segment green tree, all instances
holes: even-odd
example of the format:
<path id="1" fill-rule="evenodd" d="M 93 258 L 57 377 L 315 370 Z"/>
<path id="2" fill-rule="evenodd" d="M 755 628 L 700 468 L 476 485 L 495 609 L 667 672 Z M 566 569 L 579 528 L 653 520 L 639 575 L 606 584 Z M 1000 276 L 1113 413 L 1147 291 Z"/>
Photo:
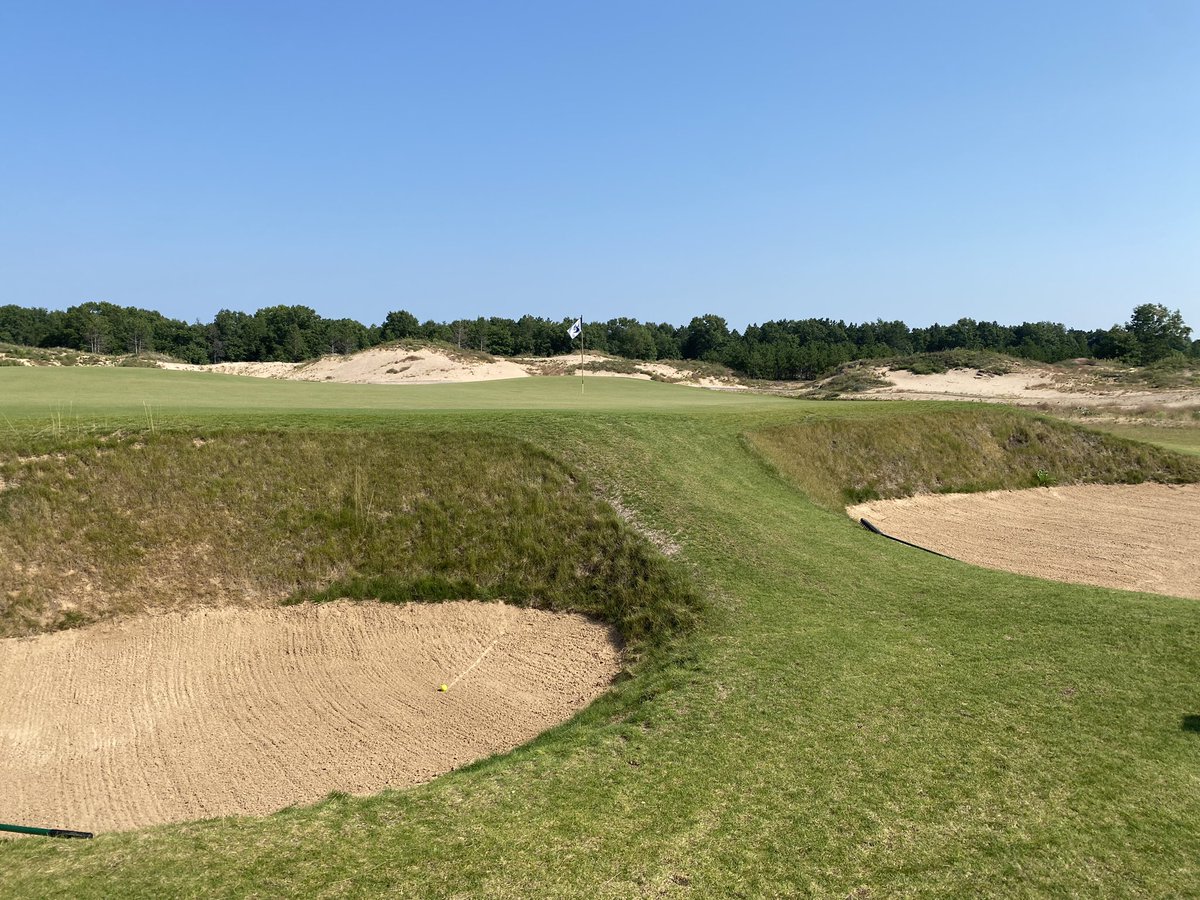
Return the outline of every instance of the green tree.
<path id="1" fill-rule="evenodd" d="M 420 330 L 420 326 L 416 316 L 405 310 L 399 310 L 388 313 L 380 330 L 380 338 L 386 341 L 397 340 L 416 336 Z"/>
<path id="2" fill-rule="evenodd" d="M 321 352 L 324 335 L 319 333 L 321 325 L 321 317 L 309 307 L 298 305 L 277 305 L 258 310 L 254 315 L 259 324 L 259 333 L 261 342 L 260 359 L 296 362 L 315 357 Z"/>
<path id="3" fill-rule="evenodd" d="M 1126 328 L 1135 342 L 1134 356 L 1137 363 L 1145 365 L 1177 353 L 1186 353 L 1190 348 L 1191 328 L 1184 323 L 1179 309 L 1171 312 L 1164 305 L 1147 303 L 1137 306 L 1133 311 Z"/>
<path id="4" fill-rule="evenodd" d="M 711 314 L 693 318 L 687 327 L 682 349 L 684 359 L 703 359 L 721 349 L 731 336 L 725 319 L 719 316 Z"/>
<path id="5" fill-rule="evenodd" d="M 1134 338 L 1123 326 L 1117 325 L 1108 330 L 1098 330 L 1089 334 L 1087 340 L 1090 355 L 1098 359 L 1109 359 L 1132 358 L 1135 353 L 1136 345 Z"/>
<path id="6" fill-rule="evenodd" d="M 39 346 L 51 332 L 50 315 L 45 308 L 25 308 L 15 305 L 0 306 L 0 341 L 27 346 Z"/>

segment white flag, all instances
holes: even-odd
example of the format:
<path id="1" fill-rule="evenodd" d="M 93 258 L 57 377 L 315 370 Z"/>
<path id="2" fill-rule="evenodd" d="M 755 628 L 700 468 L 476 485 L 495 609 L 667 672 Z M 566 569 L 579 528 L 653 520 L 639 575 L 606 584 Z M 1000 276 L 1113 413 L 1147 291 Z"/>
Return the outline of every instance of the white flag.
<path id="1" fill-rule="evenodd" d="M 568 332 L 570 338 L 573 339 L 578 338 L 582 330 L 582 318 L 580 317 L 569 327 Z"/>

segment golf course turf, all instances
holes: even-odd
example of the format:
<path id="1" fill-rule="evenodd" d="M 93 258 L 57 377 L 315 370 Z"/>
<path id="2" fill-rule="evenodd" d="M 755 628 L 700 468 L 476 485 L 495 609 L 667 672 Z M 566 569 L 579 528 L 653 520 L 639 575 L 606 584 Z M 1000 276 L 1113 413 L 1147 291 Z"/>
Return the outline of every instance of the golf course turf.
<path id="1" fill-rule="evenodd" d="M 835 507 L 851 483 L 835 465 L 804 489 L 803 462 L 780 435 L 807 426 L 903 431 L 906 418 L 1023 416 L 974 405 L 788 401 L 620 379 L 525 378 L 518 381 L 431 387 L 302 384 L 139 369 L 5 369 L 0 373 L 0 529 L 11 527 L 16 459 L 95 450 L 102 437 L 131 452 L 239 433 L 298 434 L 334 443 L 363 432 L 400 442 L 448 432 L 467 460 L 473 438 L 555 463 L 593 497 L 618 500 L 636 518 L 636 528 L 665 537 L 679 549 L 670 560 L 652 554 L 630 525 L 608 533 L 614 547 L 642 541 L 630 558 L 651 560 L 650 582 L 695 615 L 661 641 L 642 635 L 644 649 L 613 689 L 571 720 L 515 750 L 416 787 L 365 797 L 336 796 L 264 817 L 213 820 L 100 836 L 90 842 L 0 841 L 0 896 L 357 895 L 389 892 L 398 896 L 1162 895 L 1189 893 L 1200 876 L 1200 606 L 1195 601 L 1029 579 L 934 557 L 869 535 Z M 1141 445 L 1072 431 L 1099 461 L 1093 472 L 1125 471 L 1129 477 L 1193 480 L 1189 463 Z M 995 479 L 1036 481 L 1036 472 L 996 469 Z"/>

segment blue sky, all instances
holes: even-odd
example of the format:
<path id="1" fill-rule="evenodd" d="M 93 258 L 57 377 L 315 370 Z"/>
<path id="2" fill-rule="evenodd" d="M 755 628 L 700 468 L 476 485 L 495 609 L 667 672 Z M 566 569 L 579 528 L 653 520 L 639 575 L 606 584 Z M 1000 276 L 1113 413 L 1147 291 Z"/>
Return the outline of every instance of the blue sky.
<path id="1" fill-rule="evenodd" d="M 1200 330 L 1200 0 L 863 2 L 602 2 L 157 2 L 0 3 L 0 302 L 61 308 L 89 299 L 148 307 L 192 321 L 220 310 L 303 302 L 323 314 L 379 322 L 390 309 L 407 308 L 422 319 L 524 314 L 684 322 L 705 311 L 725 316 L 733 326 L 779 318 L 904 319 L 915 326 L 960 318 L 1063 321 L 1079 327 L 1108 327 L 1141 302 L 1164 302 Z"/>

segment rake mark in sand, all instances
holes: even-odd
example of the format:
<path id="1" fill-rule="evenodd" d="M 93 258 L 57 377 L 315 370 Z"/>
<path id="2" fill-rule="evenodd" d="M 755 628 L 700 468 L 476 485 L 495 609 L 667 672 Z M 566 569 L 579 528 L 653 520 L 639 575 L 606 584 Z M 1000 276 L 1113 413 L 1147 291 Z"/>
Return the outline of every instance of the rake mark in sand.
<path id="1" fill-rule="evenodd" d="M 198 610 L 0 642 L 0 821 L 67 822 L 98 832 L 234 814 L 258 815 L 319 799 L 332 791 L 363 794 L 420 783 L 473 761 L 518 746 L 569 717 L 605 690 L 620 667 L 611 629 L 580 616 L 550 613 L 491 603 L 390 604 L 339 602 L 282 608 Z M 449 696 L 433 689 L 456 671 L 458 688 Z"/>
<path id="2" fill-rule="evenodd" d="M 1130 485 L 1087 485 L 967 494 L 924 495 L 896 500 L 873 501 L 847 508 L 855 520 L 865 517 L 888 534 L 972 564 L 1050 579 L 1200 599 L 1200 569 L 1194 562 L 1200 555 L 1200 485 L 1168 485 L 1150 483 Z"/>

